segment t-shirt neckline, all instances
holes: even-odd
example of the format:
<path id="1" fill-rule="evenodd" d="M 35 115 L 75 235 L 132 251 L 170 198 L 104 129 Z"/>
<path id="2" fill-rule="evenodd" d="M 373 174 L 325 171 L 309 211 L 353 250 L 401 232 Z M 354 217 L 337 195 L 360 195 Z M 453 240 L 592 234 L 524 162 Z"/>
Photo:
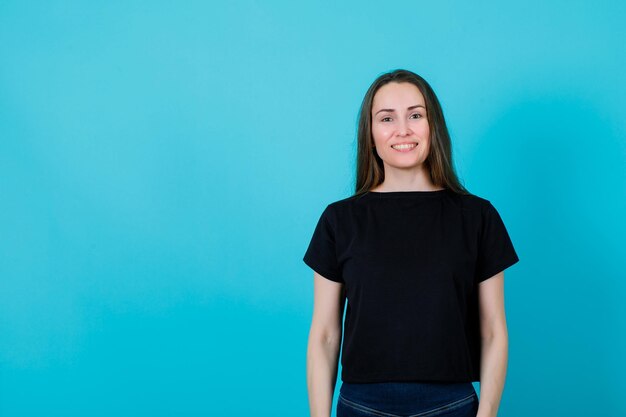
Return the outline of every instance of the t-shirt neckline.
<path id="1" fill-rule="evenodd" d="M 385 192 L 375 191 L 368 191 L 368 193 L 374 196 L 382 198 L 389 197 L 418 197 L 422 196 L 426 197 L 431 196 L 438 196 L 444 194 L 447 190 L 445 187 L 444 189 L 431 191 L 389 191 Z"/>

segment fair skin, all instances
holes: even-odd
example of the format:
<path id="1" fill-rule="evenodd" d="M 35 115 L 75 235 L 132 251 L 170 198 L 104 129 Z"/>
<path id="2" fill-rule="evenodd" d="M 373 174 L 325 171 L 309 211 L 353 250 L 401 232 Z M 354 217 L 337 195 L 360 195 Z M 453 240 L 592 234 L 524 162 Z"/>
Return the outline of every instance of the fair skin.
<path id="1" fill-rule="evenodd" d="M 434 185 L 424 164 L 429 153 L 430 147 L 430 129 L 427 117 L 425 101 L 419 89 L 411 83 L 400 83 L 392 82 L 381 86 L 375 95 L 372 106 L 372 134 L 376 152 L 383 161 L 385 177 L 384 181 L 372 190 L 385 192 L 390 191 L 430 191 L 440 189 Z M 410 143 L 417 144 L 414 148 L 402 151 L 394 149 L 391 145 Z"/>
<path id="2" fill-rule="evenodd" d="M 309 398 L 310 417 L 330 417 L 335 385 L 338 373 L 338 360 L 341 346 L 343 309 L 345 304 L 344 285 L 327 279 L 314 271 L 314 299 L 313 316 L 309 334 L 307 353 L 307 383 Z"/>
<path id="3" fill-rule="evenodd" d="M 372 132 L 375 148 L 384 163 L 385 181 L 372 190 L 381 192 L 398 191 L 431 191 L 441 189 L 433 184 L 423 164 L 429 152 L 429 129 L 423 95 L 414 84 L 392 82 L 381 87 L 375 95 L 372 108 Z M 343 312 L 345 304 L 344 284 L 329 280 L 314 271 L 314 308 L 307 349 L 307 381 L 311 417 L 330 417 L 334 390 L 338 372 L 338 359 L 341 345 Z M 504 271 L 479 283 L 479 311 L 482 346 L 480 377 L 480 399 L 477 417 L 496 417 L 505 381 L 508 356 L 508 337 L 504 306 Z M 416 147 L 406 152 L 395 150 L 390 146 L 404 142 L 418 143 Z"/>
<path id="4" fill-rule="evenodd" d="M 480 385 L 480 399 L 477 417 L 496 417 L 505 383 L 508 359 L 508 333 L 505 314 L 504 299 L 504 270 L 481 282 L 478 287 L 479 307 L 479 315 L 482 345 L 481 354 Z"/>

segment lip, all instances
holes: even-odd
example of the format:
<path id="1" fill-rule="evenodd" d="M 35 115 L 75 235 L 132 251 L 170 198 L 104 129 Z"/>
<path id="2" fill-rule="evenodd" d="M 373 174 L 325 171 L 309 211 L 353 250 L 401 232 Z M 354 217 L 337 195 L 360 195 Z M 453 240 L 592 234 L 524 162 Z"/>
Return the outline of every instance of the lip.
<path id="1" fill-rule="evenodd" d="M 408 141 L 410 142 L 401 142 L 390 145 L 390 148 L 395 151 L 397 152 L 406 153 L 411 152 L 418 148 L 419 144 L 416 142 Z M 401 144 L 415 144 L 416 146 L 406 149 L 396 149 L 391 146 L 395 145 L 399 145 Z"/>
<path id="2" fill-rule="evenodd" d="M 415 141 L 404 141 L 406 142 L 402 142 L 392 143 L 390 146 L 405 144 L 416 144 L 419 142 Z"/>

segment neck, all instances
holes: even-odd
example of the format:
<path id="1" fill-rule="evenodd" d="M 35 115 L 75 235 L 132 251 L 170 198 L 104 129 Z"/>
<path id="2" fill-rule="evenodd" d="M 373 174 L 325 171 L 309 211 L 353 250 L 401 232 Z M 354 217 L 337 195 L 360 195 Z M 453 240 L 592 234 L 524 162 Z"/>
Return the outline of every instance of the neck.
<path id="1" fill-rule="evenodd" d="M 429 173 L 425 172 L 425 169 L 421 169 L 417 171 L 407 171 L 395 169 L 386 169 L 384 181 L 371 190 L 376 191 L 436 191 L 444 188 L 435 184 L 431 180 Z"/>

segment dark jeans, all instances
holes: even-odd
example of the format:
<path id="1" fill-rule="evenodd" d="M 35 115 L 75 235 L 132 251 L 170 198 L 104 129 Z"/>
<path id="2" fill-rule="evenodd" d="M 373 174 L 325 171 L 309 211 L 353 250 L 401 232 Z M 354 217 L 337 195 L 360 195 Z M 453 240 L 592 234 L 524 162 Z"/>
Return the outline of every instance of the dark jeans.
<path id="1" fill-rule="evenodd" d="M 457 417 L 475 417 L 478 409 L 478 397 L 471 382 L 454 383 L 430 382 L 395 382 L 373 383 L 342 383 L 337 404 L 337 417 L 362 417 L 366 416 L 405 417 L 430 417 L 434 416 Z"/>

